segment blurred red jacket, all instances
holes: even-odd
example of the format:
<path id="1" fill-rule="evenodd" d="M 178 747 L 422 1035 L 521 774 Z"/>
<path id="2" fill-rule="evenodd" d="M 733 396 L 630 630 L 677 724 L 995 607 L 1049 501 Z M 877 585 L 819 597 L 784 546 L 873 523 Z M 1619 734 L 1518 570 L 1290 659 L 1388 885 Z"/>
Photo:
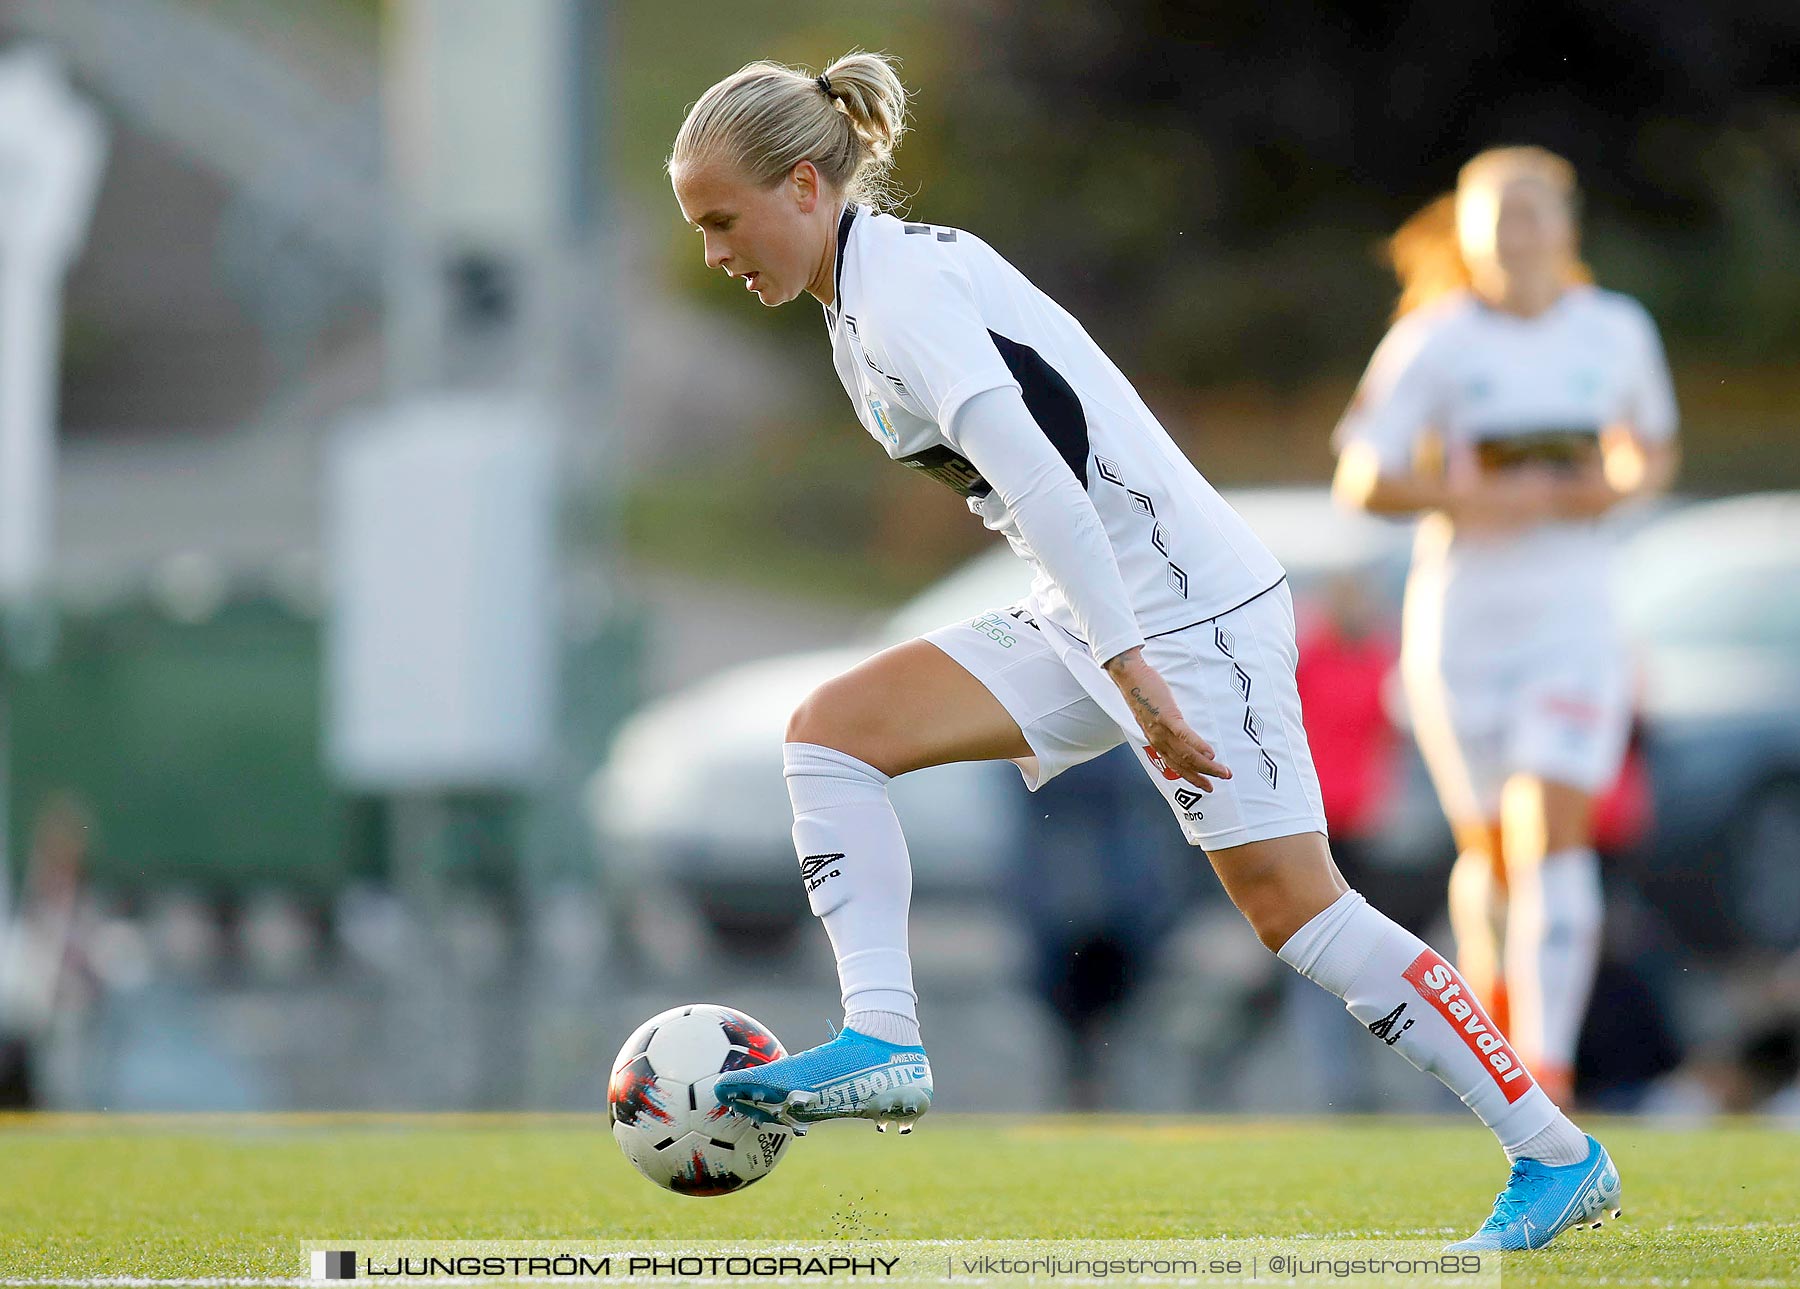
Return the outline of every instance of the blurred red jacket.
<path id="1" fill-rule="evenodd" d="M 1305 726 L 1318 777 L 1328 826 L 1334 834 L 1350 837 L 1366 834 L 1377 826 L 1395 778 L 1395 735 L 1382 699 L 1386 679 L 1398 655 L 1394 640 L 1380 633 L 1351 636 L 1327 615 L 1321 613 L 1302 623 L 1296 681 L 1302 704 Z"/>

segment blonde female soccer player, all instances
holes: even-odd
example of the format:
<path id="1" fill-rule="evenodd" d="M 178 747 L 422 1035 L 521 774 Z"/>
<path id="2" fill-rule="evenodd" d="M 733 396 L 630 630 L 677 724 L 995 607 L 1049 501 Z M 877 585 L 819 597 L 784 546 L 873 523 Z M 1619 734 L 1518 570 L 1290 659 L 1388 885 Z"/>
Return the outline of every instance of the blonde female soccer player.
<path id="1" fill-rule="evenodd" d="M 1483 151 L 1462 168 L 1457 189 L 1403 225 L 1390 246 L 1404 289 L 1399 312 L 1338 431 L 1337 493 L 1353 505 L 1382 514 L 1423 514 L 1404 613 L 1402 670 L 1417 737 L 1461 850 L 1449 886 L 1461 970 L 1548 1092 L 1564 1102 L 1601 939 L 1601 886 L 1590 831 L 1594 794 L 1616 778 L 1626 749 L 1632 669 L 1609 602 L 1607 534 L 1597 520 L 1622 500 L 1663 489 L 1673 472 L 1676 411 L 1655 325 L 1636 300 L 1596 288 L 1576 252 L 1576 178 L 1568 162 L 1538 147 Z"/>
<path id="2" fill-rule="evenodd" d="M 707 90 L 682 123 L 668 166 L 679 208 L 703 240 L 704 256 L 772 308 L 808 294 L 822 305 L 835 368 L 863 427 L 890 457 L 950 487 L 1035 570 L 1031 596 L 881 653 L 811 694 L 791 717 L 783 750 L 803 887 L 835 950 L 846 1019 L 834 1042 L 717 1080 L 720 1103 L 798 1125 L 853 1116 L 908 1125 L 929 1107 L 933 1083 L 918 1025 L 906 930 L 911 882 L 905 841 L 886 789 L 891 777 L 950 761 L 1011 759 L 1032 787 L 1127 740 L 1192 843 L 1205 848 L 1226 890 L 1268 948 L 1341 999 L 1377 1040 L 1443 1080 L 1496 1134 L 1514 1163 L 1509 1185 L 1469 1248 L 1536 1247 L 1576 1220 L 1592 1221 L 1618 1204 L 1619 1177 L 1602 1146 L 1577 1130 L 1538 1086 L 1448 962 L 1348 889 L 1331 856 L 1294 684 L 1294 619 L 1282 568 L 1170 440 L 1128 382 L 1071 316 L 972 233 L 881 213 L 882 179 L 904 125 L 905 92 L 886 58 L 859 52 L 813 76 L 773 63 L 753 63 Z"/>

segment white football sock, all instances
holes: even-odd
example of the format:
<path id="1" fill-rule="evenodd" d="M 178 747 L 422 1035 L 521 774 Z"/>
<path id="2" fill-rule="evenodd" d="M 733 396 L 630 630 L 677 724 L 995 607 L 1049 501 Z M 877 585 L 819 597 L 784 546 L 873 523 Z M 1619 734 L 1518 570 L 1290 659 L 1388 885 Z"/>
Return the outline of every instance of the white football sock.
<path id="1" fill-rule="evenodd" d="M 1603 900 L 1598 861 L 1592 849 L 1580 848 L 1557 852 L 1521 872 L 1508 871 L 1510 896 L 1505 951 L 1505 970 L 1509 993 L 1511 1036 L 1527 1061 L 1571 1067 L 1599 956 L 1603 911 Z"/>
<path id="2" fill-rule="evenodd" d="M 1585 1161 L 1590 1150 L 1586 1137 L 1565 1115 L 1560 1115 L 1541 1132 L 1507 1152 L 1509 1162 L 1522 1158 L 1530 1158 L 1554 1166 L 1565 1166 Z"/>
<path id="3" fill-rule="evenodd" d="M 845 1026 L 867 1036 L 902 1046 L 917 1046 L 921 1044 L 920 1027 L 914 1018 L 891 1012 L 865 1010 L 846 1013 Z"/>
<path id="4" fill-rule="evenodd" d="M 1418 1068 L 1438 1077 L 1492 1130 L 1511 1159 L 1565 1117 L 1536 1084 L 1452 966 L 1417 938 L 1369 905 L 1358 892 L 1349 891 L 1307 923 L 1282 946 L 1278 955 L 1302 974 L 1344 1000 L 1349 1011 L 1375 1036 Z M 1580 1132 L 1570 1125 L 1549 1135 L 1549 1142 L 1561 1143 Z"/>
<path id="5" fill-rule="evenodd" d="M 1505 896 L 1494 876 L 1492 861 L 1481 851 L 1463 851 L 1454 862 L 1448 885 L 1448 907 L 1451 927 L 1457 946 L 1457 966 L 1478 996 L 1491 1001 L 1500 979 L 1504 921 L 1506 909 Z"/>
<path id="6" fill-rule="evenodd" d="M 784 772 L 794 812 L 793 835 L 811 910 L 823 921 L 835 952 L 845 1013 L 887 1012 L 916 1023 L 916 994 L 913 987 L 907 934 L 912 878 L 906 843 L 886 790 L 890 776 L 843 752 L 812 744 L 785 743 Z"/>

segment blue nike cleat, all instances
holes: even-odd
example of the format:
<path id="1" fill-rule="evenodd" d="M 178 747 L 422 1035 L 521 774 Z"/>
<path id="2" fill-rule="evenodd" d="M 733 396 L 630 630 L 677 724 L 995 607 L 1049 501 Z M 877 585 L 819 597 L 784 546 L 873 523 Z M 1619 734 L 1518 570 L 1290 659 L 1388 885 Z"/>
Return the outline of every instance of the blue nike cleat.
<path id="1" fill-rule="evenodd" d="M 1446 1251 L 1520 1251 L 1541 1249 L 1564 1230 L 1577 1225 L 1600 1227 L 1606 1214 L 1619 1218 L 1622 1188 L 1619 1172 L 1604 1148 L 1590 1135 L 1587 1159 L 1569 1166 L 1550 1166 L 1528 1158 L 1514 1162 L 1506 1189 L 1498 1195 L 1492 1215 L 1473 1236 L 1448 1246 Z"/>
<path id="2" fill-rule="evenodd" d="M 717 1078 L 713 1091 L 719 1103 L 763 1122 L 782 1122 L 803 1134 L 806 1125 L 831 1119 L 864 1118 L 876 1120 L 877 1129 L 884 1132 L 889 1121 L 899 1122 L 901 1134 L 910 1133 L 913 1122 L 930 1108 L 933 1085 L 928 1059 L 923 1047 L 895 1045 L 847 1028 L 828 1043 L 766 1064 L 728 1072 Z"/>

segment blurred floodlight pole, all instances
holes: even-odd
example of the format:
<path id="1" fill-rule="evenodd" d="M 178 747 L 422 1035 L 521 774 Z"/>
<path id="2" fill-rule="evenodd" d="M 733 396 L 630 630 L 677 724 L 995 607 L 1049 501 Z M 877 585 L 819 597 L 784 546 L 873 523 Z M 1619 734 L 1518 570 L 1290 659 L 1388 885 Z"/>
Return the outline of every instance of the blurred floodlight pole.
<path id="1" fill-rule="evenodd" d="M 583 164 L 579 47 L 593 7 L 580 0 L 392 0 L 383 8 L 383 104 L 389 208 L 385 249 L 387 406 L 346 424 L 333 443 L 326 495 L 333 604 L 327 635 L 329 665 L 328 754 L 338 781 L 389 800 L 393 878 L 424 934 L 416 995 L 426 1011 L 455 1006 L 428 959 L 441 932 L 455 808 L 458 792 L 539 807 L 550 787 L 557 757 L 559 518 L 569 416 L 568 267 L 576 239 Z"/>
<path id="2" fill-rule="evenodd" d="M 0 55 L 0 615 L 39 596 L 49 568 L 55 479 L 55 424 L 63 278 L 88 229 L 105 153 L 107 133 L 97 111 L 73 93 L 55 56 L 46 48 L 27 46 Z M 6 720 L 6 662 L 0 658 L 0 928 L 4 927 L 10 884 L 8 856 L 10 785 L 6 772 L 10 737 Z"/>
<path id="3" fill-rule="evenodd" d="M 578 0 L 394 0 L 387 7 L 384 101 L 389 146 L 387 168 L 394 204 L 388 263 L 388 367 L 391 390 L 398 396 L 432 387 L 499 385 L 555 397 L 566 379 L 564 263 L 573 237 L 581 175 L 580 65 L 573 55 L 589 3 Z"/>

